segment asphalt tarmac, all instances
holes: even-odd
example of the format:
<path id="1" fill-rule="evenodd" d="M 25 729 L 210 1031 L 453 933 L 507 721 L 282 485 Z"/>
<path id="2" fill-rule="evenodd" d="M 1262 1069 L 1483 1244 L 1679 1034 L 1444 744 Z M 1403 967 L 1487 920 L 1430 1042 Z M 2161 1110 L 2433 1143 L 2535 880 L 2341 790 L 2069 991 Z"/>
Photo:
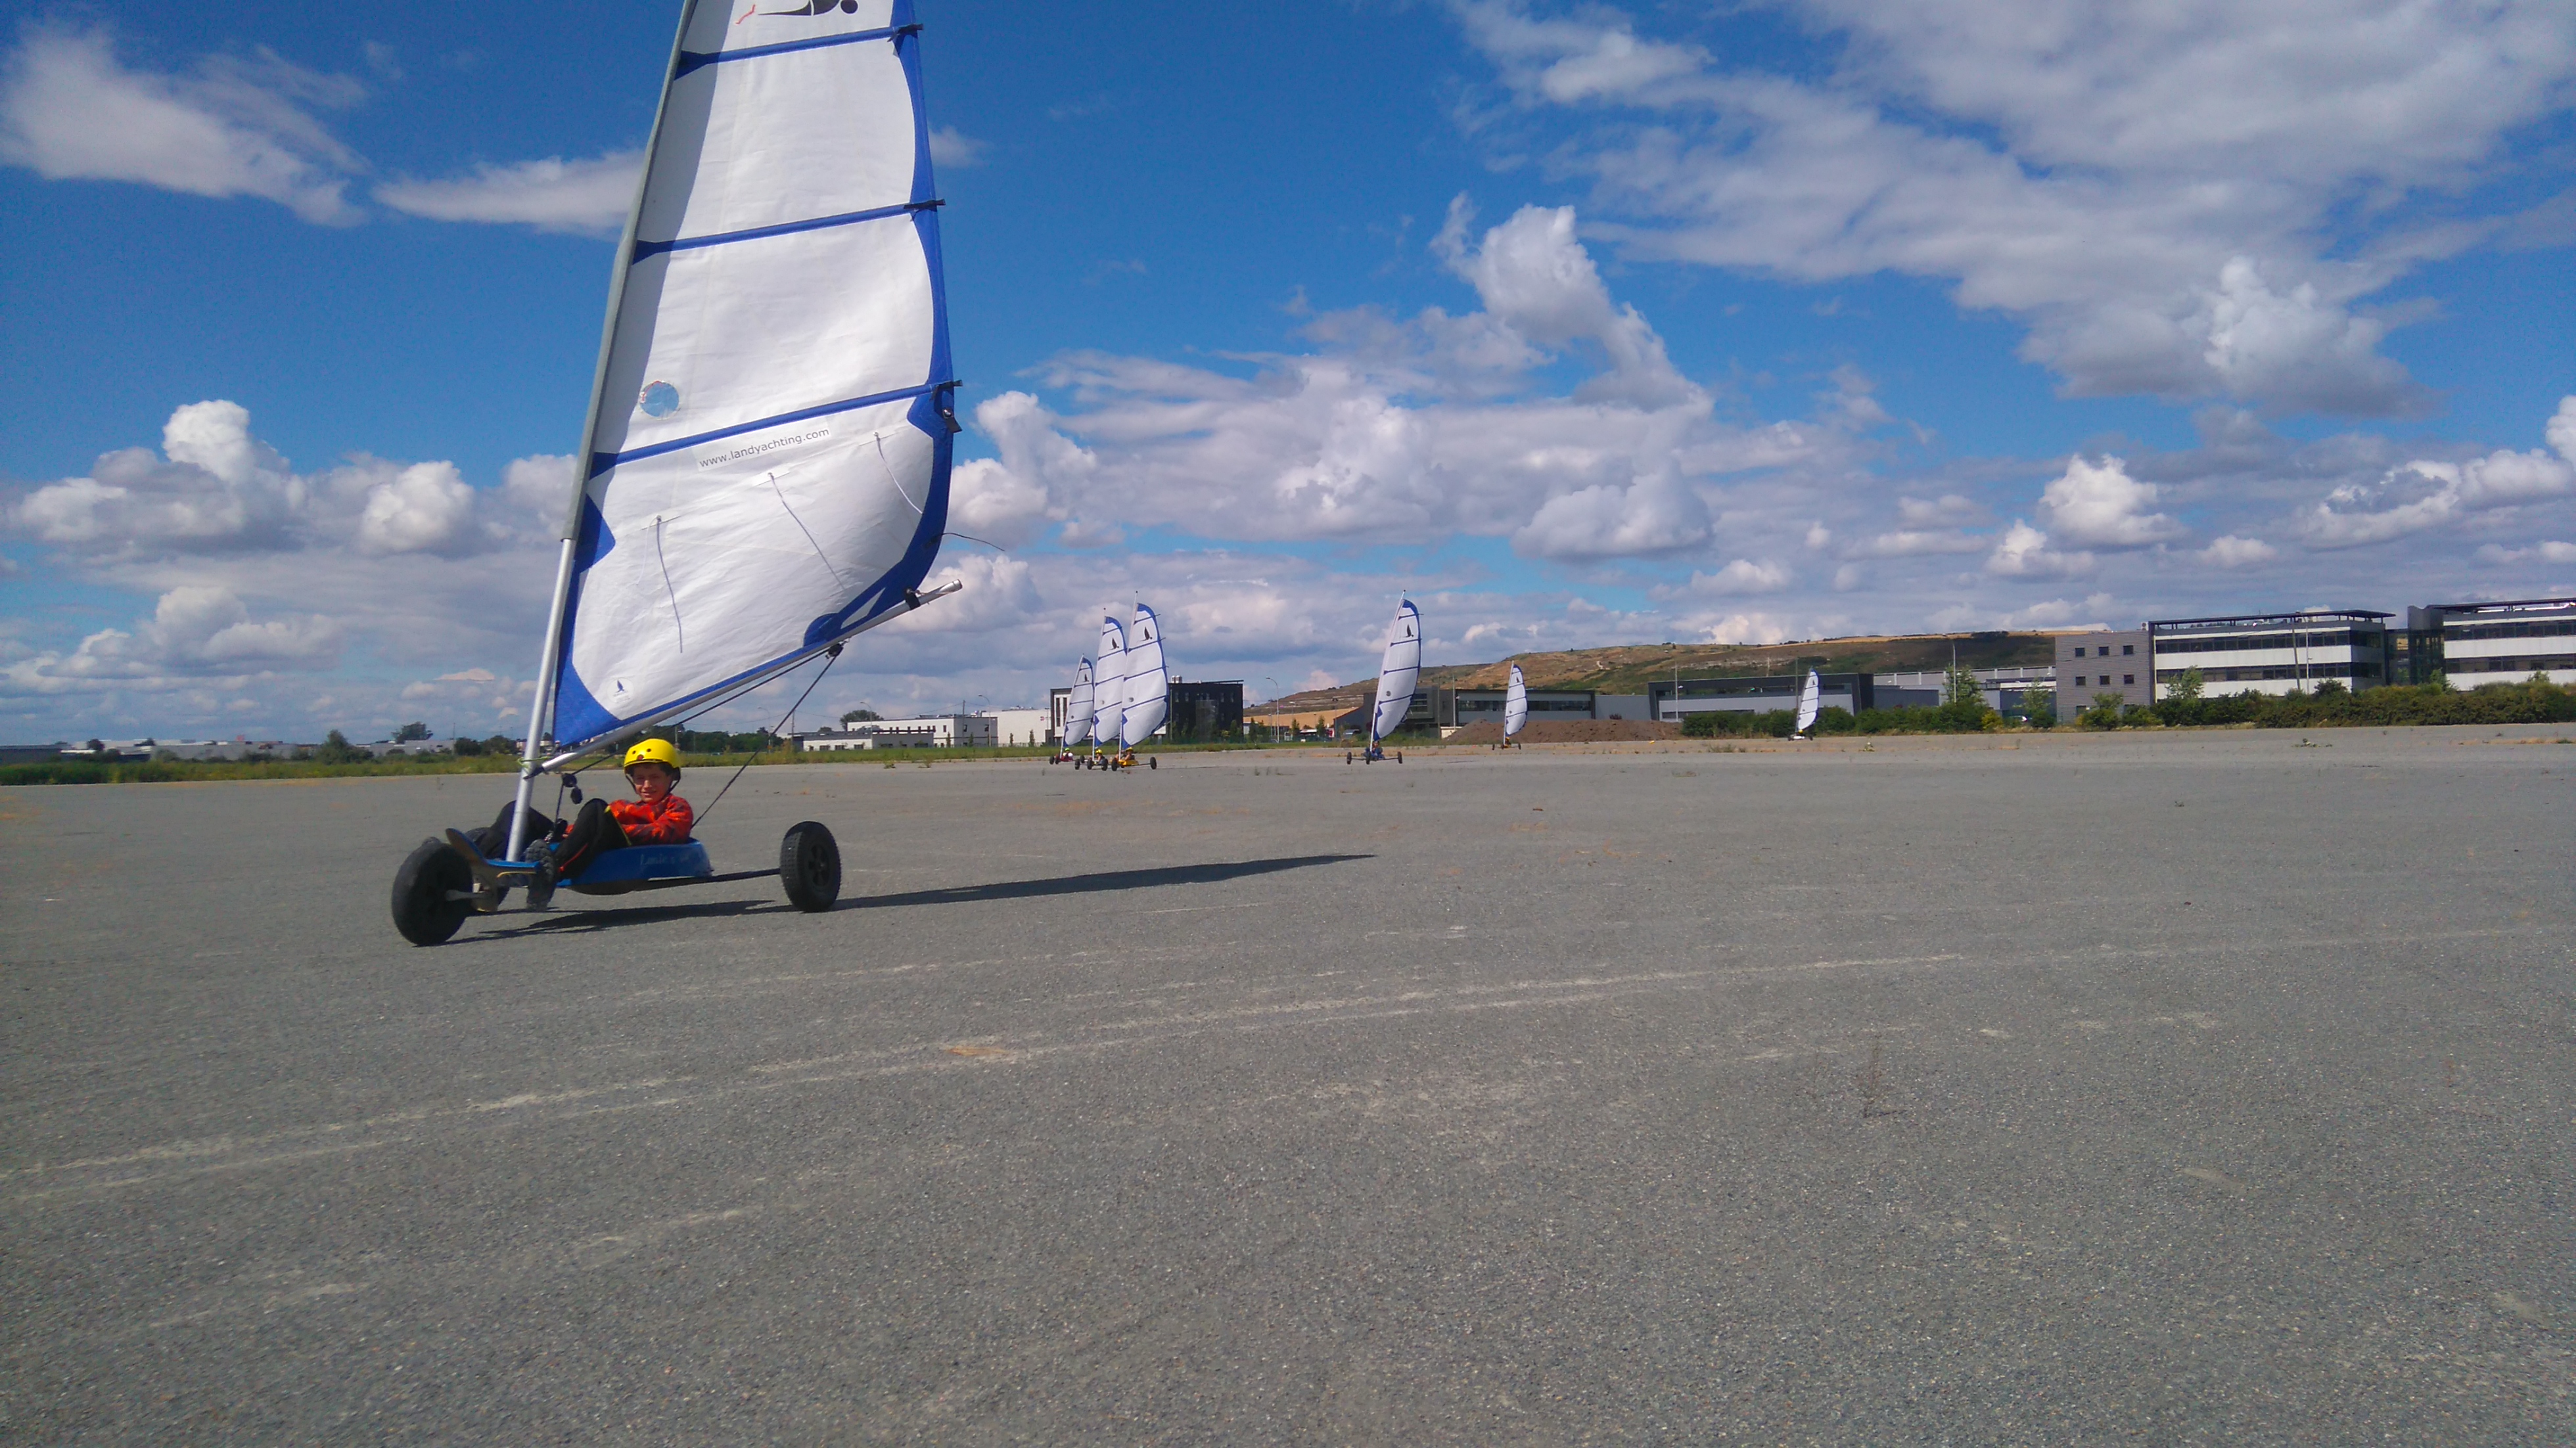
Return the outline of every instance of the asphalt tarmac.
<path id="1" fill-rule="evenodd" d="M 1315 754 L 1184 755 L 1130 776 L 1008 763 L 755 769 L 701 830 L 722 870 L 768 866 L 790 822 L 825 821 L 846 850 L 842 908 L 801 915 L 765 880 L 474 920 L 446 947 L 404 945 L 386 914 L 393 867 L 429 831 L 488 820 L 507 783 L 495 777 L 0 791 L 1 1439 L 30 1442 L 1317 1443 L 2576 1443 L 2576 1010 L 2570 812 L 2576 746 L 2546 729 L 2202 733 L 1434 756 L 1365 768 Z"/>

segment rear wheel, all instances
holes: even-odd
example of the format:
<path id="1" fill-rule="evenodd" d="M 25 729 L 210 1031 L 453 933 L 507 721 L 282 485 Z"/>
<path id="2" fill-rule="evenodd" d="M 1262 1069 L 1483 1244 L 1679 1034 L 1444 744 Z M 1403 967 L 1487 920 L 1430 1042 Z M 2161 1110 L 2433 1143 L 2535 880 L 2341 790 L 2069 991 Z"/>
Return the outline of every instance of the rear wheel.
<path id="1" fill-rule="evenodd" d="M 783 837 L 780 856 L 780 877 L 790 903 L 803 912 L 829 911 L 837 899 L 841 878 L 841 862 L 836 840 L 826 826 L 810 821 L 793 825 Z"/>
<path id="2" fill-rule="evenodd" d="M 471 892 L 473 878 L 467 864 L 445 842 L 425 841 L 402 862 L 394 879 L 391 896 L 392 918 L 402 936 L 419 947 L 442 944 L 454 935 L 473 908 L 470 900 L 451 898 L 451 894 Z"/>

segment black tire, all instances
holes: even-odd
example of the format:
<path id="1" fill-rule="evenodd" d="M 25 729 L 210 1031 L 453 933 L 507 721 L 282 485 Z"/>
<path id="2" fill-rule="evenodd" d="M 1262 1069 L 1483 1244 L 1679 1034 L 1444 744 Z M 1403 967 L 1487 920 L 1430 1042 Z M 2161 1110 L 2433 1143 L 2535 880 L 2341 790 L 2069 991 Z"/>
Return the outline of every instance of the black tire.
<path id="1" fill-rule="evenodd" d="M 435 946 L 452 938 L 473 908 L 469 900 L 450 899 L 450 892 L 471 892 L 473 878 L 466 862 L 442 841 L 424 841 L 403 862 L 394 878 L 391 895 L 391 912 L 399 933 L 416 946 Z"/>
<path id="2" fill-rule="evenodd" d="M 791 826 L 783 838 L 780 855 L 780 877 L 789 901 L 799 910 L 811 913 L 830 910 L 837 900 L 841 879 L 841 862 L 836 840 L 825 825 L 808 821 Z"/>

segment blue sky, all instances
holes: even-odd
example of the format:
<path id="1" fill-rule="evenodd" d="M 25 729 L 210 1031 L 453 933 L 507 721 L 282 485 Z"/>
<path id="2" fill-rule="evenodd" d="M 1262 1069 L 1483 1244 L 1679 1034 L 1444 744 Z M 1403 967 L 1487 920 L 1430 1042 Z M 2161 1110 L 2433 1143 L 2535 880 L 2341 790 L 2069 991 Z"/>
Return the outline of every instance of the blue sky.
<path id="1" fill-rule="evenodd" d="M 1256 694 L 1367 674 L 1398 591 L 1417 593 L 1434 663 L 1586 643 L 2131 622 L 2148 615 L 2530 595 L 2576 589 L 2576 125 L 2576 11 L 2546 3 L 2447 12 L 2358 2 L 2182 6 L 2110 21 L 2027 0 L 1926 8 L 1845 0 L 1761 6 L 923 4 L 955 349 L 970 417 L 954 525 L 1006 546 L 950 545 L 968 592 L 854 651 L 824 693 L 889 710 L 1043 698 L 1119 598 L 1155 602 L 1180 673 L 1249 679 Z M 402 718 L 483 730 L 524 709 L 548 561 L 541 522 L 581 423 L 618 218 L 677 7 L 37 6 L 0 37 L 0 379 L 14 405 L 0 440 L 0 731 L 16 736 L 378 733 Z"/>

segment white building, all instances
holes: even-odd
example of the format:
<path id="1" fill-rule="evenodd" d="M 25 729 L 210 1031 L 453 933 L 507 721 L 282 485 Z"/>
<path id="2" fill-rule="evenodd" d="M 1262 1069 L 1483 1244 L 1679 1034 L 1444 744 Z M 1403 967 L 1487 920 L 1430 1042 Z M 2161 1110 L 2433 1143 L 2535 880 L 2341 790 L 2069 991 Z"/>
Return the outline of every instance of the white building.
<path id="1" fill-rule="evenodd" d="M 904 748 L 991 747 L 995 742 L 995 720 L 992 716 L 959 714 L 876 721 L 857 721 L 804 736 L 800 747 L 807 752 Z"/>
<path id="2" fill-rule="evenodd" d="M 2388 667 L 2392 654 L 2386 613 L 2366 610 L 2314 610 L 2295 613 L 2149 622 L 2149 653 L 2157 699 L 2168 697 L 2173 682 L 2189 670 L 2199 670 L 2203 695 L 2213 697 L 2253 692 L 2277 696 L 2310 692 L 2330 680 L 2356 692 L 2390 682 Z"/>
<path id="3" fill-rule="evenodd" d="M 2055 690 L 2057 671 L 2053 665 L 1991 667 L 1971 670 L 1985 706 L 2001 713 L 2020 706 L 2024 694 L 2030 689 Z M 1943 702 L 1948 676 L 1945 670 L 1885 672 L 1873 675 L 1873 690 L 1877 708 L 1937 706 Z"/>
<path id="4" fill-rule="evenodd" d="M 2560 685 L 2576 684 L 2576 597 L 2421 607 L 2409 610 L 2409 632 L 2425 642 L 2437 630 L 2439 667 L 2455 688 L 2470 689 L 2492 683 L 2524 681 L 2537 671 Z"/>
<path id="5" fill-rule="evenodd" d="M 1004 747 L 1045 745 L 1053 738 L 1051 712 L 1048 708 L 1010 708 L 995 710 L 985 717 L 992 721 L 996 743 Z"/>

